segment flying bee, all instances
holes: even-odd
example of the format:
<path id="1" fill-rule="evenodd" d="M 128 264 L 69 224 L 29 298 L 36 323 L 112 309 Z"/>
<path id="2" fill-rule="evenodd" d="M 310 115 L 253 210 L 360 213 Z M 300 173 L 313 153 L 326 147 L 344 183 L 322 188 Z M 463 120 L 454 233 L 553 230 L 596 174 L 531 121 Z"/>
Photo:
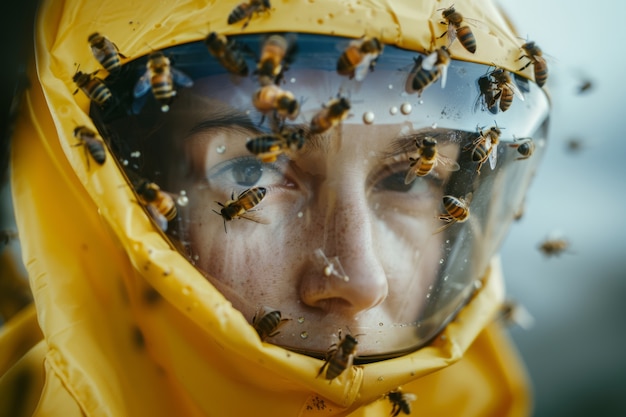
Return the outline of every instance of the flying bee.
<path id="1" fill-rule="evenodd" d="M 447 76 L 447 72 L 451 59 L 447 47 L 444 46 L 435 50 L 424 58 L 420 55 L 415 61 L 415 65 L 411 71 L 407 80 L 406 89 L 408 93 L 417 92 L 420 97 L 425 88 L 439 79 L 441 79 L 441 87 L 445 88 Z"/>
<path id="2" fill-rule="evenodd" d="M 465 150 L 472 149 L 472 159 L 474 162 L 478 162 L 477 173 L 480 174 L 480 170 L 483 165 L 488 159 L 491 169 L 495 169 L 497 161 L 497 147 L 501 133 L 501 130 L 496 126 L 494 126 L 485 131 L 483 130 L 479 131 L 478 137 L 470 144 L 463 149 Z"/>
<path id="3" fill-rule="evenodd" d="M 525 101 L 522 93 L 513 82 L 509 73 L 501 68 L 496 68 L 491 74 L 497 91 L 496 95 L 496 99 L 499 99 L 499 107 L 502 112 L 506 111 L 512 103 L 514 96 L 517 96 L 520 100 Z"/>
<path id="4" fill-rule="evenodd" d="M 11 230 L 7 230 L 3 229 L 1 230 L 0 231 L 0 241 L 3 245 L 7 245 L 10 241 L 14 239 L 18 239 L 19 235 L 18 235 L 17 231 Z"/>
<path id="5" fill-rule="evenodd" d="M 110 73 L 116 73 L 121 67 L 121 62 L 120 58 L 126 58 L 126 56 L 120 52 L 117 46 L 106 37 L 97 32 L 94 32 L 87 38 L 92 52 L 97 61 Z"/>
<path id="6" fill-rule="evenodd" d="M 227 22 L 229 24 L 233 24 L 238 22 L 244 19 L 247 19 L 241 29 L 245 29 L 251 20 L 255 13 L 261 13 L 267 11 L 271 8 L 270 0 L 248 0 L 247 2 L 243 2 L 238 5 L 234 8 L 232 10 L 228 17 Z"/>
<path id="7" fill-rule="evenodd" d="M 577 88 L 577 92 L 578 94 L 582 94 L 588 92 L 593 89 L 594 85 L 593 81 L 589 79 L 585 79 L 583 80 L 582 80 Z"/>
<path id="8" fill-rule="evenodd" d="M 571 246 L 568 240 L 561 238 L 546 238 L 539 246 L 539 250 L 547 257 L 553 256 L 557 256 L 566 251 Z"/>
<path id="9" fill-rule="evenodd" d="M 326 369 L 325 378 L 331 382 L 347 369 L 351 367 L 356 354 L 358 342 L 356 338 L 349 334 L 342 338 L 341 330 L 338 331 L 339 343 L 332 344 L 326 355 L 325 361 L 321 368 L 320 368 L 316 377 L 319 377 Z"/>
<path id="10" fill-rule="evenodd" d="M 84 73 L 78 70 L 73 76 L 73 80 L 78 87 L 73 94 L 76 94 L 80 90 L 91 100 L 98 104 L 99 106 L 104 107 L 110 103 L 113 96 L 110 90 L 104 82 L 104 81 L 96 77 L 97 71 L 90 74 Z"/>
<path id="11" fill-rule="evenodd" d="M 241 76 L 247 76 L 249 71 L 242 49 L 234 40 L 227 39 L 226 36 L 218 34 L 217 32 L 212 32 L 208 34 L 204 41 L 211 55 L 217 59 L 223 67 L 227 69 L 230 73 Z"/>
<path id="12" fill-rule="evenodd" d="M 417 157 L 409 157 L 410 164 L 405 179 L 405 184 L 409 184 L 414 181 L 417 176 L 426 176 L 436 167 L 440 165 L 449 171 L 456 171 L 460 169 L 459 163 L 441 154 L 437 148 L 437 141 L 435 138 L 427 136 L 421 140 L 416 140 L 415 144 L 417 148 Z"/>
<path id="13" fill-rule="evenodd" d="M 310 127 L 310 134 L 320 134 L 341 123 L 344 119 L 348 117 L 348 113 L 351 107 L 350 101 L 344 97 L 339 97 L 334 99 L 333 99 L 326 103 L 321 110 L 316 113 L 311 120 Z"/>
<path id="14" fill-rule="evenodd" d="M 535 148 L 535 144 L 532 138 L 522 138 L 509 145 L 511 147 L 516 149 L 521 156 L 517 158 L 517 160 L 526 159 L 530 157 L 534 152 Z"/>
<path id="15" fill-rule="evenodd" d="M 97 133 L 85 126 L 77 126 L 74 130 L 73 135 L 80 141 L 73 146 L 84 146 L 85 152 L 90 154 L 96 162 L 100 165 L 104 164 L 106 157 L 105 145 L 103 141 L 97 137 Z M 89 168 L 89 158 L 87 158 L 87 163 Z"/>
<path id="16" fill-rule="evenodd" d="M 253 221 L 259 223 L 266 223 L 250 215 L 249 212 L 259 204 L 265 196 L 267 191 L 265 187 L 253 187 L 243 191 L 235 198 L 234 193 L 231 194 L 231 199 L 223 204 L 216 201 L 217 204 L 222 207 L 219 213 L 213 209 L 213 211 L 223 217 L 224 223 L 224 228 L 226 232 L 226 221 L 230 221 L 237 218 L 241 218 Z"/>
<path id="17" fill-rule="evenodd" d="M 456 39 L 458 38 L 463 47 L 471 53 L 475 53 L 476 49 L 476 39 L 470 27 L 462 24 L 464 20 L 463 16 L 455 10 L 454 5 L 442 11 L 442 16 L 444 20 L 441 24 L 445 24 L 449 27 L 446 32 L 440 36 L 440 38 L 448 34 L 449 46 Z"/>
<path id="18" fill-rule="evenodd" d="M 161 190 L 159 186 L 155 183 L 143 179 L 135 183 L 135 189 L 139 197 L 140 202 L 148 211 L 152 217 L 163 231 L 167 231 L 168 222 L 172 221 L 177 215 L 177 208 L 173 196 L 169 193 Z"/>
<path id="19" fill-rule="evenodd" d="M 258 61 L 256 73 L 259 78 L 260 85 L 267 85 L 272 83 L 279 84 L 282 77 L 293 57 L 296 45 L 295 38 L 293 34 L 286 36 L 276 34 L 272 34 L 266 38 L 263 44 L 260 57 Z"/>
<path id="20" fill-rule="evenodd" d="M 392 404 L 391 417 L 396 417 L 402 412 L 408 416 L 411 412 L 411 403 L 417 399 L 416 395 L 412 393 L 404 393 L 398 389 L 393 391 L 389 392 L 386 396 Z"/>
<path id="21" fill-rule="evenodd" d="M 472 195 L 470 192 L 465 198 L 461 197 L 455 197 L 451 195 L 444 195 L 442 201 L 446 214 L 439 214 L 438 219 L 447 223 L 434 232 L 434 235 L 446 229 L 450 226 L 456 223 L 466 222 L 470 215 L 470 206 Z"/>
<path id="22" fill-rule="evenodd" d="M 173 67 L 169 59 L 161 51 L 154 51 L 148 57 L 147 68 L 144 74 L 140 77 L 135 86 L 133 94 L 136 99 L 145 95 L 150 88 L 155 98 L 161 105 L 161 110 L 165 112 L 169 111 L 170 105 L 177 93 L 174 85 L 179 85 L 185 87 L 191 87 L 193 84 L 193 80 L 183 72 Z"/>
<path id="23" fill-rule="evenodd" d="M 257 156 L 262 162 L 267 163 L 275 162 L 279 155 L 294 152 L 302 148 L 305 138 L 304 132 L 301 128 L 290 132 L 283 132 L 275 134 L 262 135 L 251 139 L 246 142 L 246 146 L 249 151 Z"/>
<path id="24" fill-rule="evenodd" d="M 343 51 L 337 62 L 337 70 L 338 74 L 347 76 L 351 79 L 353 78 L 357 81 L 363 81 L 369 71 L 373 71 L 375 65 L 378 58 L 383 51 L 384 46 L 377 37 L 363 37 L 362 38 L 350 41 L 349 45 Z"/>
<path id="25" fill-rule="evenodd" d="M 276 336 L 279 333 L 278 328 L 291 319 L 283 318 L 280 311 L 272 309 L 266 306 L 258 308 L 252 320 L 252 324 L 262 341 L 270 337 Z"/>
<path id="26" fill-rule="evenodd" d="M 506 300 L 501 307 L 496 318 L 502 321 L 506 325 L 510 325 L 515 324 L 519 326 L 524 330 L 528 330 L 534 326 L 534 318 L 530 313 L 523 305 L 512 300 Z"/>
<path id="27" fill-rule="evenodd" d="M 254 93 L 252 98 L 253 104 L 261 113 L 265 114 L 272 111 L 282 119 L 287 118 L 291 120 L 295 119 L 299 115 L 300 105 L 291 91 L 284 90 L 274 84 L 270 84 L 261 87 Z"/>
<path id="28" fill-rule="evenodd" d="M 519 70 L 521 71 L 525 69 L 530 65 L 533 64 L 535 81 L 540 88 L 546 83 L 548 76 L 548 67 L 542 51 L 539 46 L 536 45 L 535 42 L 530 41 L 520 46 L 524 53 L 517 59 L 527 58 L 530 61 Z"/>

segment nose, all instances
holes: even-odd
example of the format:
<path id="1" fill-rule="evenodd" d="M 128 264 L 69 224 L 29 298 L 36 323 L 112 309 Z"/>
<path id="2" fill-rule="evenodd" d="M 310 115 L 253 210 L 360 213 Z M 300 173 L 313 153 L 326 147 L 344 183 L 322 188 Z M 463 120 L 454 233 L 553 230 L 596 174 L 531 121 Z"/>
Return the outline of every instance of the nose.
<path id="1" fill-rule="evenodd" d="M 318 225 L 323 225 L 325 231 L 313 233 L 320 233 L 321 248 L 326 258 L 338 261 L 347 277 L 343 279 L 340 274 L 330 274 L 326 265 L 318 259 L 312 259 L 301 276 L 299 291 L 301 299 L 307 305 L 327 312 L 355 316 L 382 303 L 388 295 L 388 284 L 386 275 L 381 262 L 382 254 L 373 235 L 372 216 L 366 200 L 365 191 L 352 189 L 340 194 L 334 195 L 326 201 L 320 202 L 318 207 L 325 206 L 325 208 L 317 211 Z"/>

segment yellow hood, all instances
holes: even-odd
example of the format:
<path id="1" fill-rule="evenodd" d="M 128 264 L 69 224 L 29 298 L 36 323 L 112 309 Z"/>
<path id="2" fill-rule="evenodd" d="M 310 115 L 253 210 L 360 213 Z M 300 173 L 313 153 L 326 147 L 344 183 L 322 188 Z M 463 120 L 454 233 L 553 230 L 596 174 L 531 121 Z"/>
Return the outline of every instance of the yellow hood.
<path id="1" fill-rule="evenodd" d="M 466 385 L 475 383 L 462 375 L 490 374 L 501 365 L 496 359 L 509 356 L 509 346 L 496 331 L 485 332 L 504 296 L 497 260 L 479 292 L 453 323 L 428 347 L 399 358 L 354 367 L 331 382 L 315 377 L 322 361 L 261 342 L 244 317 L 164 238 L 138 203 L 113 159 L 96 169 L 87 167 L 83 148 L 74 146 L 73 129 L 78 124 L 90 125 L 87 97 L 76 93 L 72 78 L 79 63 L 83 73 L 99 69 L 87 45 L 87 37 L 96 30 L 112 39 L 126 56 L 137 57 L 156 49 L 203 38 L 209 30 L 229 34 L 242 32 L 242 24 L 226 25 L 226 17 L 238 2 L 154 2 L 134 0 L 93 2 L 72 0 L 42 2 L 36 25 L 36 67 L 29 73 L 32 83 L 23 103 L 24 107 L 16 128 L 12 161 L 14 202 L 24 255 L 46 346 L 46 385 L 38 412 L 63 415 L 65 396 L 87 416 L 138 416 L 347 415 L 374 401 L 373 406 L 359 410 L 360 415 L 388 415 L 392 407 L 383 395 L 399 387 L 417 394 L 414 410 L 429 410 L 428 403 L 452 408 L 453 404 L 438 404 L 427 393 L 443 383 Z M 369 31 L 379 34 L 386 42 L 419 51 L 430 50 L 432 40 L 446 29 L 440 23 L 442 3 L 415 1 L 273 1 L 271 12 L 255 16 L 244 32 L 287 31 L 330 33 L 358 38 Z M 510 31 L 492 4 L 479 0 L 454 3 L 467 16 L 484 22 L 490 30 L 476 32 L 478 50 L 473 56 L 457 43 L 450 48 L 454 58 L 499 65 L 514 71 L 521 41 Z M 478 336 L 484 346 L 476 355 L 475 365 L 455 368 L 461 373 L 421 378 L 459 360 Z M 461 398 L 462 405 L 452 415 L 478 415 L 482 411 Z M 491 383 L 491 395 L 502 391 L 504 377 L 496 376 Z M 494 399 L 484 393 L 487 404 Z"/>

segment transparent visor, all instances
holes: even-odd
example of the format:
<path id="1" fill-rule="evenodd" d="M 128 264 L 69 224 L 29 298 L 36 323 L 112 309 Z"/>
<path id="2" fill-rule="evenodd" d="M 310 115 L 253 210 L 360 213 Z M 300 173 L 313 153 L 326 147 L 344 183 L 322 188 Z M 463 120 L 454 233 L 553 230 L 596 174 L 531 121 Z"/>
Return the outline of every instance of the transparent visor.
<path id="1" fill-rule="evenodd" d="M 437 62 L 434 57 L 390 46 L 328 36 L 280 34 L 283 40 L 267 35 L 240 35 L 219 46 L 201 41 L 174 47 L 130 62 L 111 72 L 104 82 L 111 94 L 105 102 L 92 101 L 91 115 L 150 215 L 187 257 L 255 327 L 263 341 L 322 358 L 341 332 L 358 340 L 357 362 L 390 357 L 417 349 L 432 340 L 472 296 L 512 220 L 521 213 L 524 194 L 544 146 L 549 104 L 545 94 L 533 83 L 512 76 L 506 83 L 497 80 L 503 75 L 494 67 L 454 60 Z M 165 73 L 147 69 L 148 61 L 168 57 Z"/>

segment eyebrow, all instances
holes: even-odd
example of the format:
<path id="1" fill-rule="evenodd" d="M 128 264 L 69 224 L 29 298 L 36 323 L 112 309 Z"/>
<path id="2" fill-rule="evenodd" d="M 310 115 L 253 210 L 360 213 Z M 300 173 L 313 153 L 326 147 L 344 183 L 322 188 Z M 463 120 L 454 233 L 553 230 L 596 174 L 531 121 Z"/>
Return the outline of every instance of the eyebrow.
<path id="1" fill-rule="evenodd" d="M 238 130 L 246 130 L 260 132 L 263 130 L 255 124 L 247 114 L 241 112 L 223 111 L 212 114 L 190 128 L 188 133 L 188 137 L 196 133 L 212 130 L 228 128 L 234 128 Z"/>

